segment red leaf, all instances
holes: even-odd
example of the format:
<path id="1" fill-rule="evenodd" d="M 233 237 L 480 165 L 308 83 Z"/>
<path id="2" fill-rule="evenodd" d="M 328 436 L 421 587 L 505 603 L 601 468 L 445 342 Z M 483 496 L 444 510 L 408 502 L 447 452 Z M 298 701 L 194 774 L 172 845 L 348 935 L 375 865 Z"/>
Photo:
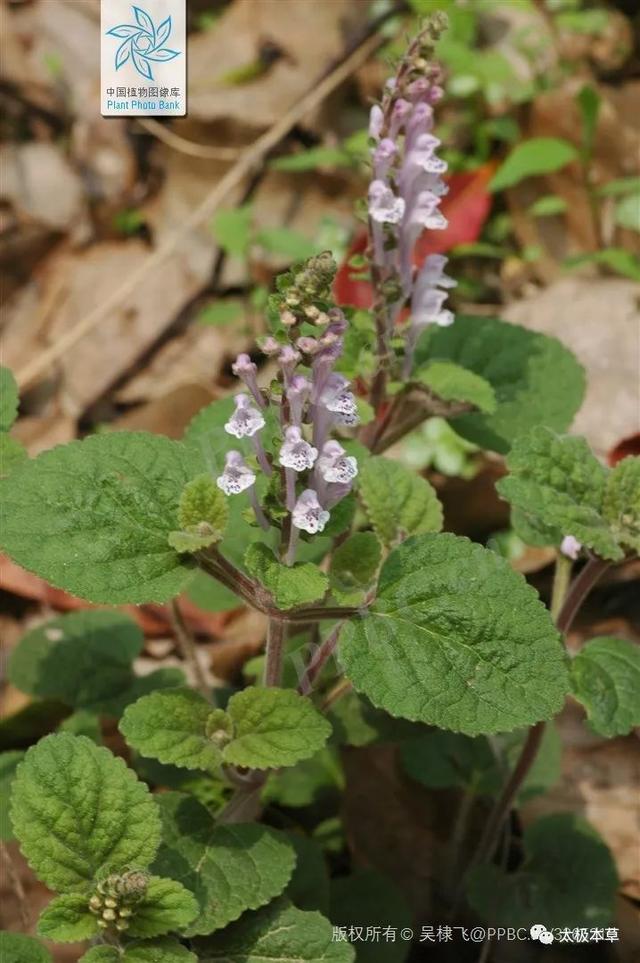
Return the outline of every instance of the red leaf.
<path id="1" fill-rule="evenodd" d="M 492 196 L 487 190 L 487 185 L 495 170 L 495 164 L 490 162 L 470 172 L 451 174 L 446 179 L 450 191 L 443 199 L 441 206 L 442 212 L 449 222 L 448 227 L 441 231 L 425 231 L 416 246 L 415 259 L 416 266 L 420 266 L 428 254 L 445 253 L 458 245 L 476 242 L 490 213 Z M 339 269 L 334 284 L 334 295 L 338 304 L 346 304 L 362 308 L 370 308 L 372 301 L 371 284 L 366 280 L 352 280 L 351 275 L 360 271 L 349 266 L 348 262 L 353 255 L 363 253 L 367 244 L 367 233 L 361 230 L 355 237 L 345 260 Z"/>

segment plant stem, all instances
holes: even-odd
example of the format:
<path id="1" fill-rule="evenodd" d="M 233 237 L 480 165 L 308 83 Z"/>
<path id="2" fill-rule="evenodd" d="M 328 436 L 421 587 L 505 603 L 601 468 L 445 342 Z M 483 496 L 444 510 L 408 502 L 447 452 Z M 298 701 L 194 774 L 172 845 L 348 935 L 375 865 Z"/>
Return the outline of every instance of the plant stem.
<path id="1" fill-rule="evenodd" d="M 169 606 L 170 616 L 175 638 L 184 660 L 190 668 L 195 680 L 196 687 L 200 693 L 208 699 L 210 695 L 210 687 L 205 673 L 199 660 L 195 642 L 184 620 L 177 598 L 173 598 Z"/>
<path id="2" fill-rule="evenodd" d="M 539 722 L 530 728 L 527 738 L 511 774 L 500 795 L 496 800 L 477 848 L 468 867 L 470 868 L 480 862 L 491 860 L 502 826 L 510 811 L 520 789 L 536 758 L 544 734 L 545 722 Z M 564 636 L 568 632 L 581 605 L 590 591 L 604 572 L 610 567 L 612 562 L 595 557 L 591 557 L 571 585 L 566 593 L 556 618 L 556 626 Z"/>
<path id="3" fill-rule="evenodd" d="M 344 623 L 340 622 L 330 633 L 327 637 L 315 650 L 308 663 L 303 676 L 298 686 L 298 692 L 302 695 L 308 695 L 313 688 L 315 681 L 329 659 L 335 651 L 339 635 Z"/>
<path id="4" fill-rule="evenodd" d="M 264 686 L 278 686 L 281 681 L 283 663 L 285 636 L 285 624 L 281 619 L 271 618 L 268 623 L 266 649 L 266 658 L 264 676 Z"/>
<path id="5" fill-rule="evenodd" d="M 452 892 L 456 879 L 456 873 L 460 860 L 460 850 L 467 834 L 469 818 L 476 796 L 472 788 L 468 787 L 464 790 L 455 816 L 448 849 L 444 883 L 447 890 Z"/>
<path id="6" fill-rule="evenodd" d="M 352 682 L 345 677 L 337 682 L 335 686 L 331 689 L 323 701 L 320 707 L 321 711 L 325 712 L 341 697 L 351 691 L 352 687 Z"/>
<path id="7" fill-rule="evenodd" d="M 567 594 L 570 582 L 572 569 L 572 560 L 559 551 L 556 557 L 555 564 L 550 609 L 551 615 L 556 624 Z"/>

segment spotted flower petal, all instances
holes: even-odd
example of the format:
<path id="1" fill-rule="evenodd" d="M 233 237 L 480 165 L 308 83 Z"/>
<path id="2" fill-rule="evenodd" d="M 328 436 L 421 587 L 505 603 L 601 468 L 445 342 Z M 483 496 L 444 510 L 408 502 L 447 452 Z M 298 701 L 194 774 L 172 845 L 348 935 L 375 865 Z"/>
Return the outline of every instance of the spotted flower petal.
<path id="1" fill-rule="evenodd" d="M 322 508 L 318 500 L 317 493 L 311 489 L 307 489 L 299 496 L 292 513 L 292 522 L 294 527 L 312 534 L 322 532 L 330 517 L 330 513 Z"/>

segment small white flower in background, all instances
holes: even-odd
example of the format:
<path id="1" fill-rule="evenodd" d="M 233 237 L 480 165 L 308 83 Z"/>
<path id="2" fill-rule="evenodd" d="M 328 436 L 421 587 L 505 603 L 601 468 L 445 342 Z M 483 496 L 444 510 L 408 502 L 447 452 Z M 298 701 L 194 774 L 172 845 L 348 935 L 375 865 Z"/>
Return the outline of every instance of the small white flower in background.
<path id="1" fill-rule="evenodd" d="M 281 465 L 299 472 L 312 468 L 318 455 L 317 449 L 303 439 L 300 428 L 296 426 L 289 426 L 285 432 L 285 440 L 280 449 L 279 458 Z"/>
<path id="2" fill-rule="evenodd" d="M 248 395 L 241 393 L 235 397 L 235 401 L 236 409 L 229 420 L 224 426 L 226 431 L 237 438 L 250 437 L 265 426 L 265 420 L 260 411 L 251 404 L 251 400 Z"/>
<path id="3" fill-rule="evenodd" d="M 232 450 L 226 454 L 224 471 L 216 480 L 218 486 L 225 494 L 229 495 L 238 494 L 244 491 L 255 483 L 256 476 L 246 464 L 244 459 L 240 452 Z"/>
<path id="4" fill-rule="evenodd" d="M 311 534 L 322 532 L 330 517 L 330 513 L 321 507 L 316 492 L 311 489 L 307 489 L 299 496 L 292 513 L 292 523 L 296 528 Z"/>
<path id="5" fill-rule="evenodd" d="M 454 315 L 449 309 L 443 309 L 443 305 L 447 298 L 447 293 L 436 288 L 427 288 L 420 290 L 416 288 L 412 297 L 411 310 L 411 317 L 412 325 L 421 328 L 431 324 L 436 324 L 443 327 L 452 324 L 454 320 Z"/>
<path id="6" fill-rule="evenodd" d="M 384 122 L 384 115 L 380 106 L 374 105 L 371 109 L 369 119 L 369 128 L 368 132 L 370 137 L 376 140 L 378 140 L 380 136 Z"/>
<path id="7" fill-rule="evenodd" d="M 405 211 L 405 202 L 403 198 L 397 197 L 384 181 L 377 179 L 370 183 L 368 198 L 369 202 L 369 213 L 373 221 L 380 223 L 398 224 L 403 218 Z"/>
<path id="8" fill-rule="evenodd" d="M 354 394 L 349 390 L 349 382 L 341 374 L 333 373 L 327 379 L 320 398 L 320 404 L 337 417 L 335 419 L 338 424 L 349 426 L 355 425 L 358 421 L 357 406 Z"/>
<path id="9" fill-rule="evenodd" d="M 344 448 L 336 441 L 330 439 L 323 447 L 322 452 L 317 462 L 317 469 L 324 481 L 330 483 L 349 484 L 358 474 L 357 461 L 355 457 L 347 455 Z"/>
<path id="10" fill-rule="evenodd" d="M 560 548 L 561 553 L 567 557 L 573 560 L 577 559 L 582 548 L 582 544 L 572 535 L 566 535 L 562 540 Z"/>

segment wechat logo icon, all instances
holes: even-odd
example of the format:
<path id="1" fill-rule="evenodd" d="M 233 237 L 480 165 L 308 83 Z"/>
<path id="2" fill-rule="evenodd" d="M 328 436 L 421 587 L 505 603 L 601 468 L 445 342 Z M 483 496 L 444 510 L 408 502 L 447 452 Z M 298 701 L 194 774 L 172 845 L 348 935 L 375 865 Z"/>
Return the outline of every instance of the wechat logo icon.
<path id="1" fill-rule="evenodd" d="M 531 938 L 547 945 L 553 943 L 554 937 L 552 933 L 542 924 L 534 924 L 530 930 L 530 934 Z"/>

